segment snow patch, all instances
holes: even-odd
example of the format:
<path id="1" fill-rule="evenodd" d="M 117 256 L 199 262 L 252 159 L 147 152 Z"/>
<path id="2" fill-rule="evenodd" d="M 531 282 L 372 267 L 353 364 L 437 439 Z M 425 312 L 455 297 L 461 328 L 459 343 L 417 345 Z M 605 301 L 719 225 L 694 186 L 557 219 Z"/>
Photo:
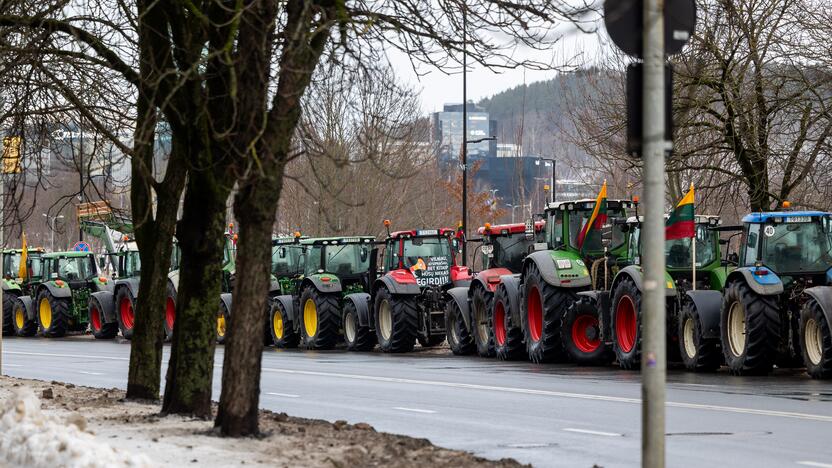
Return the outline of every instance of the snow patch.
<path id="1" fill-rule="evenodd" d="M 83 417 L 74 413 L 64 420 L 54 415 L 45 414 L 41 409 L 41 402 L 27 386 L 16 389 L 13 397 L 4 403 L 0 420 L 0 460 L 4 460 L 7 466 L 23 466 L 36 468 L 71 467 L 150 467 L 152 462 L 144 455 L 138 455 L 116 449 L 103 442 L 99 441 L 91 434 L 84 431 L 86 424 Z"/>

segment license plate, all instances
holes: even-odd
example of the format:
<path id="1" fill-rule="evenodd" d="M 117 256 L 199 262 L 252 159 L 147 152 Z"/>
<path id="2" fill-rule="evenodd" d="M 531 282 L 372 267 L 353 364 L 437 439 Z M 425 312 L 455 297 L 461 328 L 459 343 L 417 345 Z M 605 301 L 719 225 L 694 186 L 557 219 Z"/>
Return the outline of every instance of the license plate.
<path id="1" fill-rule="evenodd" d="M 786 222 L 789 223 L 806 223 L 811 222 L 811 217 L 807 216 L 794 216 L 790 217 L 786 217 Z"/>

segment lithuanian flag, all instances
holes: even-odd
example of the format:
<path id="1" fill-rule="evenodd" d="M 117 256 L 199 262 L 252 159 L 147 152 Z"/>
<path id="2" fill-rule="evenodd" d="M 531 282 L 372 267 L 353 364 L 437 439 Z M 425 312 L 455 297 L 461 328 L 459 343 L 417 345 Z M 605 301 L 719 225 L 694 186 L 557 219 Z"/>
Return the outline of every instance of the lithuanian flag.
<path id="1" fill-rule="evenodd" d="M 577 240 L 578 249 L 581 249 L 588 234 L 591 229 L 600 230 L 607 219 L 607 182 L 605 180 L 599 193 L 596 199 L 595 206 L 589 219 L 579 233 Z"/>
<path id="2" fill-rule="evenodd" d="M 27 264 L 26 266 L 28 254 L 25 232 L 22 232 L 22 251 L 21 255 L 19 268 L 18 275 L 19 278 L 24 279 L 27 277 Z"/>
<path id="3" fill-rule="evenodd" d="M 677 205 L 666 221 L 666 227 L 665 236 L 667 240 L 695 237 L 694 208 L 694 202 L 695 198 L 693 185 L 692 183 L 688 192 Z"/>

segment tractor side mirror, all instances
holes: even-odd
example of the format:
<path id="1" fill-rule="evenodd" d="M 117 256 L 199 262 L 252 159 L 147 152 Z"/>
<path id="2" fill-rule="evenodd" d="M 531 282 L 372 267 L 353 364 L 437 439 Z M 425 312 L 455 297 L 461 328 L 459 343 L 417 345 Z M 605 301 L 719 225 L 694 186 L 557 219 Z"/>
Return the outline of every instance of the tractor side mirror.
<path id="1" fill-rule="evenodd" d="M 286 248 L 284 247 L 280 247 L 278 250 L 278 254 L 279 258 L 284 259 L 286 258 Z"/>
<path id="2" fill-rule="evenodd" d="M 367 248 L 366 247 L 362 247 L 360 253 L 360 260 L 362 263 L 368 260 L 369 253 Z"/>
<path id="3" fill-rule="evenodd" d="M 462 245 L 457 237 L 452 240 L 453 249 L 458 253 L 461 253 L 462 251 Z"/>

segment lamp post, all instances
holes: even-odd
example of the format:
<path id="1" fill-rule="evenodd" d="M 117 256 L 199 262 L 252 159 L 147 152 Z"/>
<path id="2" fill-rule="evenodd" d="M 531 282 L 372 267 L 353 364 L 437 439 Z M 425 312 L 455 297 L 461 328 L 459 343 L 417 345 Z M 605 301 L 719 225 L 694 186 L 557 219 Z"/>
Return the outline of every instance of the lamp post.
<path id="1" fill-rule="evenodd" d="M 538 161 L 536 161 L 536 165 L 539 165 L 542 160 L 546 166 L 545 162 L 550 162 L 552 168 L 550 180 L 551 179 L 550 203 L 556 202 L 556 159 L 552 158 L 538 158 Z"/>
<path id="2" fill-rule="evenodd" d="M 467 240 L 467 145 L 479 143 L 485 141 L 493 141 L 497 139 L 496 136 L 492 136 L 471 140 L 464 139 L 462 147 L 462 169 L 463 173 L 462 184 L 462 220 L 463 238 Z M 463 103 L 463 129 L 464 137 L 467 137 L 467 103 Z M 462 252 L 463 266 L 467 265 L 467 242 L 462 242 Z M 462 75 L 465 76 L 465 70 Z"/>
<path id="3" fill-rule="evenodd" d="M 54 242 L 55 224 L 56 220 L 64 218 L 64 215 L 52 216 L 48 216 L 45 212 L 41 215 L 47 218 L 47 222 L 51 232 L 50 237 L 50 251 L 54 251 Z"/>
<path id="4" fill-rule="evenodd" d="M 514 210 L 519 207 L 523 207 L 523 205 L 506 204 L 507 207 L 511 208 L 511 223 L 513 224 L 515 221 L 515 212 Z"/>

